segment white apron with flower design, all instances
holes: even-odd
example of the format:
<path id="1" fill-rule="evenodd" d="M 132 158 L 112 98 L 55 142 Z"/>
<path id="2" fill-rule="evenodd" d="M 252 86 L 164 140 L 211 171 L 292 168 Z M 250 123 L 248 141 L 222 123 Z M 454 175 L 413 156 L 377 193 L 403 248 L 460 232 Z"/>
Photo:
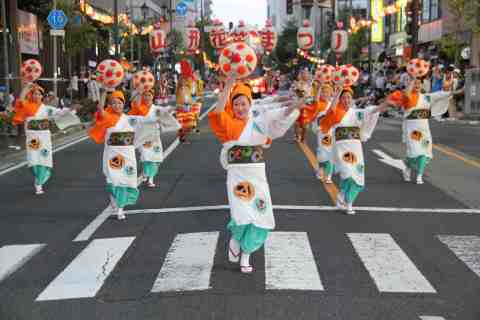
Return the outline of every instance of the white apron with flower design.
<path id="1" fill-rule="evenodd" d="M 416 158 L 420 156 L 425 156 L 431 159 L 433 158 L 432 147 L 432 138 L 428 118 L 422 119 L 407 119 L 414 112 L 418 112 L 423 109 L 430 112 L 431 116 L 439 116 L 445 113 L 448 109 L 449 93 L 441 91 L 429 94 L 419 94 L 417 105 L 414 107 L 405 111 L 403 125 L 402 127 L 403 131 L 402 141 L 406 144 L 408 158 Z"/>
<path id="2" fill-rule="evenodd" d="M 141 161 L 156 162 L 163 162 L 164 157 L 163 154 L 163 149 L 160 132 L 176 131 L 180 129 L 181 127 L 180 123 L 169 113 L 170 107 L 161 107 L 153 104 L 145 117 L 146 121 L 155 121 L 160 118 L 160 123 L 144 123 L 144 129 L 148 128 L 149 134 L 145 137 L 144 141 L 139 148 L 141 155 Z"/>
<path id="3" fill-rule="evenodd" d="M 332 161 L 333 139 L 333 131 L 331 128 L 327 133 L 323 133 L 320 127 L 320 122 L 326 114 L 330 107 L 331 103 L 329 103 L 326 109 L 318 114 L 312 125 L 313 131 L 317 133 L 317 160 L 320 164 L 328 161 Z"/>
<path id="4" fill-rule="evenodd" d="M 231 141 L 224 143 L 220 158 L 221 164 L 227 171 L 227 190 L 230 209 L 231 217 L 237 225 L 243 225 L 252 224 L 258 227 L 271 230 L 275 228 L 275 223 L 269 187 L 266 175 L 264 162 L 256 163 L 242 163 L 234 164 L 228 162 L 233 156 L 230 151 L 233 146 L 263 146 L 267 144 L 269 139 L 275 139 L 284 135 L 290 126 L 294 123 L 300 112 L 295 111 L 287 117 L 284 116 L 285 112 L 284 108 L 277 109 L 270 109 L 252 110 L 250 117 L 240 137 L 237 141 Z M 252 159 L 260 155 L 254 150 L 246 156 Z"/>
<path id="5" fill-rule="evenodd" d="M 334 143 L 333 152 L 333 156 L 335 167 L 335 171 L 340 174 L 341 180 L 352 178 L 359 186 L 365 186 L 365 166 L 362 145 L 362 141 L 367 141 L 370 137 L 376 125 L 379 116 L 379 112 L 372 112 L 372 107 L 361 109 L 350 108 L 345 115 L 339 124 L 333 127 L 333 137 Z M 342 127 L 358 127 L 360 133 L 357 139 L 337 139 Z"/>
<path id="6" fill-rule="evenodd" d="M 51 168 L 53 167 L 52 145 L 50 129 L 42 130 L 29 130 L 29 122 L 33 120 L 38 121 L 38 120 L 46 122 L 61 110 L 53 107 L 42 104 L 41 105 L 33 117 L 28 117 L 25 121 L 27 160 L 29 168 L 30 167 L 37 165 L 45 166 Z"/>

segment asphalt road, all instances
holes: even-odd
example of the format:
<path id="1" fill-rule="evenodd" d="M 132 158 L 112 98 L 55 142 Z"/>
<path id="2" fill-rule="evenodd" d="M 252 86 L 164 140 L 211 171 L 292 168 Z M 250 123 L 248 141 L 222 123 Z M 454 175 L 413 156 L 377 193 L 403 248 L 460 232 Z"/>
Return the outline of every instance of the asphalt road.
<path id="1" fill-rule="evenodd" d="M 228 216 L 224 171 L 219 164 L 220 144 L 210 131 L 205 118 L 201 123 L 201 132 L 192 136 L 192 144 L 177 146 L 162 165 L 155 190 L 142 186 L 139 204 L 128 208 L 126 221 L 118 221 L 103 212 L 108 202 L 101 170 L 101 148 L 90 141 L 81 142 L 54 154 L 55 170 L 43 196 L 34 196 L 31 174 L 26 167 L 1 175 L 0 228 L 0 319 L 218 319 L 433 320 L 480 320 L 478 298 L 480 291 L 480 204 L 478 189 L 480 174 L 478 163 L 480 129 L 432 123 L 434 143 L 447 147 L 454 155 L 435 149 L 435 158 L 428 170 L 424 185 L 402 183 L 400 170 L 380 161 L 378 151 L 396 160 L 403 156 L 398 120 L 382 120 L 372 138 L 364 147 L 366 162 L 366 190 L 358 197 L 356 216 L 347 216 L 331 207 L 335 188 L 326 189 L 315 177 L 305 151 L 292 141 L 293 132 L 275 142 L 267 152 L 267 168 L 275 211 L 277 227 L 266 247 L 253 255 L 254 274 L 240 274 L 237 266 L 228 262 L 225 254 L 228 237 L 225 228 Z M 171 134 L 162 137 L 165 149 L 174 142 L 175 137 Z M 309 149 L 315 151 L 315 139 L 310 132 L 307 143 Z"/>

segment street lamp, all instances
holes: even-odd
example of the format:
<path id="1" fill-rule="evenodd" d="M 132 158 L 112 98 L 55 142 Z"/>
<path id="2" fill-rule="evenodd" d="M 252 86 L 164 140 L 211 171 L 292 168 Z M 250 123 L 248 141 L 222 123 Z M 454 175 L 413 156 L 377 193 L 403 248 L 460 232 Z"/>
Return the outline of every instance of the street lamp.
<path id="1" fill-rule="evenodd" d="M 145 1 L 141 7 L 140 8 L 143 16 L 144 22 L 146 19 L 146 17 L 148 13 L 149 8 L 146 4 Z"/>

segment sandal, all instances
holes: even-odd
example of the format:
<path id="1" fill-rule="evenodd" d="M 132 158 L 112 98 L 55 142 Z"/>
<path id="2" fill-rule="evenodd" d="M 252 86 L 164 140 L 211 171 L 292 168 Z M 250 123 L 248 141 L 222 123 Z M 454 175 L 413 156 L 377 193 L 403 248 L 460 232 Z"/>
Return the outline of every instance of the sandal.
<path id="1" fill-rule="evenodd" d="M 240 266 L 240 271 L 243 273 L 252 273 L 254 271 L 253 266 L 249 265 L 247 266 Z"/>

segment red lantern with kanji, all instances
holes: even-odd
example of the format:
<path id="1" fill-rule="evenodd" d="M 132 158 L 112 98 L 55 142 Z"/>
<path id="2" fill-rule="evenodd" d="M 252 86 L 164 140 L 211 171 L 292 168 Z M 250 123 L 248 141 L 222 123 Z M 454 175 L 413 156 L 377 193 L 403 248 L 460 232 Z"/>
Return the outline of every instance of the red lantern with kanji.
<path id="1" fill-rule="evenodd" d="M 186 29 L 186 44 L 187 50 L 189 54 L 195 54 L 200 44 L 200 31 L 195 26 L 193 22 L 192 21 Z"/>
<path id="2" fill-rule="evenodd" d="M 277 35 L 273 28 L 273 25 L 271 20 L 267 20 L 266 25 L 260 32 L 262 46 L 266 52 L 271 52 L 275 48 L 277 41 Z"/>
<path id="3" fill-rule="evenodd" d="M 242 19 L 241 21 L 240 19 L 239 24 L 231 34 L 232 37 L 234 42 L 241 42 L 245 41 L 248 34 L 247 28 L 245 23 Z"/>
<path id="4" fill-rule="evenodd" d="M 149 43 L 151 51 L 154 54 L 158 54 L 162 52 L 166 47 L 166 34 L 164 30 L 160 29 L 155 29 L 150 33 L 149 38 Z"/>
<path id="5" fill-rule="evenodd" d="M 297 39 L 298 47 L 303 50 L 310 50 L 314 45 L 314 33 L 313 29 L 310 25 L 310 21 L 308 20 L 304 20 L 303 25 L 298 31 L 297 34 Z"/>
<path id="6" fill-rule="evenodd" d="M 331 47 L 334 52 L 338 54 L 342 53 L 346 51 L 348 47 L 348 32 L 344 30 L 336 30 L 332 32 L 331 41 Z"/>
<path id="7" fill-rule="evenodd" d="M 214 25 L 211 30 L 209 36 L 210 41 L 212 45 L 215 49 L 220 50 L 225 47 L 228 43 L 228 37 L 222 22 L 219 20 L 215 20 Z"/>

